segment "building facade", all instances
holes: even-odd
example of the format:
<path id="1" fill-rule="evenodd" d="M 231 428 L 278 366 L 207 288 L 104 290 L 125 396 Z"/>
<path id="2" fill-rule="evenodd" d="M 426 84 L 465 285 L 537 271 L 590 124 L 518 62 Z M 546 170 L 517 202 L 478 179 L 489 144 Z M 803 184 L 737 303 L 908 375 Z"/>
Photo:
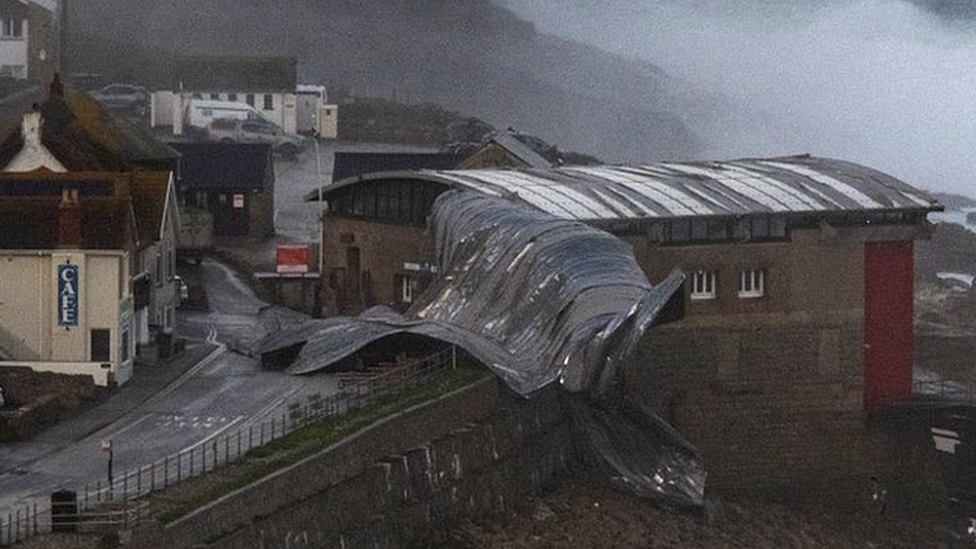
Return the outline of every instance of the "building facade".
<path id="1" fill-rule="evenodd" d="M 159 76 L 159 81 L 153 87 L 152 103 L 152 126 L 172 126 L 174 134 L 183 134 L 185 111 L 191 99 L 206 99 L 246 103 L 257 110 L 266 118 L 281 127 L 285 133 L 293 134 L 297 133 L 297 59 L 286 57 L 225 57 L 188 56 L 174 58 L 166 69 L 167 74 Z"/>
<path id="2" fill-rule="evenodd" d="M 13 339 L 22 359 L 5 360 L 0 365 L 30 366 L 33 370 L 92 376 L 96 385 L 105 386 L 126 383 L 131 377 L 135 346 L 133 316 L 133 299 L 129 292 L 128 275 L 128 256 L 120 250 L 49 249 L 45 250 L 0 250 L 0 324 L 4 337 Z"/>
<path id="3" fill-rule="evenodd" d="M 33 0 L 0 0 L 0 77 L 23 79 L 29 79 L 39 82 L 47 82 L 52 78 L 56 67 L 57 41 L 54 26 L 54 6 L 49 2 L 40 2 Z"/>
<path id="4" fill-rule="evenodd" d="M 175 276 L 176 236 L 179 224 L 174 175 L 179 153 L 154 139 L 142 130 L 110 116 L 90 97 L 63 89 L 56 80 L 52 85 L 51 96 L 37 109 L 25 114 L 19 128 L 0 145 L 0 164 L 4 173 L 0 187 L 0 203 L 14 209 L 27 197 L 45 201 L 53 191 L 79 189 L 82 210 L 86 212 L 111 198 L 117 202 L 108 217 L 87 213 L 81 221 L 84 249 L 112 250 L 124 255 L 128 263 L 125 270 L 127 309 L 134 328 L 126 334 L 137 345 L 152 343 L 155 333 L 174 331 L 179 296 Z M 36 239 L 52 242 L 49 233 L 58 229 L 47 217 L 22 218 L 19 227 L 41 225 L 32 236 L 21 230 L 11 231 L 8 247 L 46 249 Z M 124 381 L 127 376 L 115 377 L 116 382 Z"/>
<path id="5" fill-rule="evenodd" d="M 173 147 L 182 154 L 182 169 L 178 192 L 179 202 L 187 207 L 208 211 L 213 216 L 213 236 L 248 236 L 258 238 L 268 238 L 274 235 L 274 197 L 275 177 L 272 148 L 266 144 L 222 143 L 208 143 L 174 143 Z"/>
<path id="6" fill-rule="evenodd" d="M 864 479 L 884 469 L 887 435 L 872 430 L 869 420 L 911 397 L 913 346 L 913 241 L 929 235 L 926 213 L 940 209 L 932 198 L 882 173 L 843 161 L 806 157 L 712 163 L 673 163 L 639 166 L 568 167 L 546 170 L 472 170 L 384 173 L 348 179 L 324 190 L 328 206 L 323 237 L 328 290 L 336 293 L 337 312 L 350 313 L 378 303 L 400 304 L 402 266 L 434 263 L 431 235 L 422 230 L 434 198 L 452 188 L 506 197 L 557 216 L 597 226 L 628 242 L 651 283 L 660 282 L 674 269 L 685 271 L 683 318 L 652 329 L 644 340 L 643 362 L 625 368 L 626 397 L 651 406 L 704 451 L 712 486 L 729 488 L 745 484 L 765 490 L 774 485 L 817 491 L 825 478 Z"/>

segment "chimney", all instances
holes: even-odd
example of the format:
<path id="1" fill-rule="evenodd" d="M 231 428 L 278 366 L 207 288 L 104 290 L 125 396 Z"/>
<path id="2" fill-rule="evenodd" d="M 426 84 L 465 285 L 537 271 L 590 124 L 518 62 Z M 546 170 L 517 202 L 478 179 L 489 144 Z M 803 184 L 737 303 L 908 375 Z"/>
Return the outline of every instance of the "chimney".
<path id="1" fill-rule="evenodd" d="M 25 148 L 35 152 L 41 148 L 41 130 L 42 120 L 41 113 L 37 108 L 24 114 L 21 129 Z"/>
<path id="2" fill-rule="evenodd" d="M 57 248 L 62 249 L 76 249 L 81 248 L 82 242 L 82 228 L 81 209 L 78 197 L 78 191 L 75 189 L 62 189 L 62 197 L 58 207 L 58 231 Z"/>

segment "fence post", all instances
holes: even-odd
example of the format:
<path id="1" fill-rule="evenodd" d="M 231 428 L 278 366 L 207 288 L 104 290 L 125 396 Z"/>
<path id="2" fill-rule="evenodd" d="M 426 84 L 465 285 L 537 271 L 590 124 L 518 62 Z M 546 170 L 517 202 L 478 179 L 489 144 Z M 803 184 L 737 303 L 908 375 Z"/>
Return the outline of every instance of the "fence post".
<path id="1" fill-rule="evenodd" d="M 452 370 L 455 370 L 457 366 L 456 350 L 456 346 L 452 344 L 451 349 L 451 356 Z"/>
<path id="2" fill-rule="evenodd" d="M 177 476 L 177 483 L 180 483 L 182 480 L 182 456 L 183 452 L 182 451 L 178 453 Z"/>
<path id="3" fill-rule="evenodd" d="M 34 534 L 35 536 L 38 532 L 37 507 L 37 502 L 38 501 L 34 500 L 33 505 L 33 515 L 34 517 L 33 522 L 33 526 Z"/>

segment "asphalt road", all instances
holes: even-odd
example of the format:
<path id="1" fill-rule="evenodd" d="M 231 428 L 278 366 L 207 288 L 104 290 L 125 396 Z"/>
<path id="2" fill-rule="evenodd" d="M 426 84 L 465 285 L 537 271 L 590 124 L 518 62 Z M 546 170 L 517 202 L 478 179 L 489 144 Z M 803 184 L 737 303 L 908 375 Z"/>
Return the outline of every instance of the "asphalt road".
<path id="1" fill-rule="evenodd" d="M 107 475 L 106 458 L 100 448 L 101 440 L 113 440 L 115 474 L 159 460 L 282 411 L 284 405 L 313 393 L 327 394 L 334 389 L 328 376 L 295 377 L 279 372 L 263 371 L 255 360 L 234 352 L 222 351 L 225 343 L 258 336 L 263 333 L 257 314 L 265 305 L 225 266 L 209 260 L 181 275 L 191 284 L 201 284 L 207 289 L 212 311 L 180 312 L 181 332 L 190 342 L 184 360 L 192 360 L 195 366 L 166 364 L 157 367 L 189 367 L 188 372 L 175 382 L 143 401 L 133 403 L 129 384 L 101 405 L 39 434 L 30 441 L 0 446 L 0 509 L 21 504 L 37 494 L 45 495 L 59 488 L 104 480 Z M 127 409 L 119 418 L 85 435 L 86 431 L 113 417 L 120 409 Z M 210 360 L 198 361 L 209 353 Z"/>

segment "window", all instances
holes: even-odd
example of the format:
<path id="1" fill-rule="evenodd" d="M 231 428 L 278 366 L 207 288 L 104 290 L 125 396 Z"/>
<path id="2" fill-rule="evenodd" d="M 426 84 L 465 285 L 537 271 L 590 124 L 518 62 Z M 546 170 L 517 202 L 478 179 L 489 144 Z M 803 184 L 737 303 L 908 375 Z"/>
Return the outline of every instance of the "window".
<path id="1" fill-rule="evenodd" d="M 155 256 L 155 261 L 154 280 L 157 285 L 161 284 L 163 279 L 162 278 L 163 274 L 162 267 L 162 255 L 158 250 Z"/>
<path id="2" fill-rule="evenodd" d="M 760 269 L 748 269 L 741 271 L 738 296 L 741 298 L 757 298 L 764 296 L 764 270 Z"/>
<path id="3" fill-rule="evenodd" d="M 202 94 L 198 93 L 193 93 L 192 96 L 193 99 L 201 99 L 202 101 Z"/>
<path id="4" fill-rule="evenodd" d="M 397 284 L 399 288 L 399 301 L 402 303 L 413 303 L 413 301 L 418 289 L 418 282 L 416 278 L 408 275 L 397 275 Z"/>
<path id="5" fill-rule="evenodd" d="M 234 102 L 238 101 L 238 95 L 235 93 L 229 93 L 228 96 L 228 101 L 230 101 Z"/>
<path id="6" fill-rule="evenodd" d="M 265 94 L 263 98 L 263 110 L 273 110 L 273 96 L 270 94 Z"/>
<path id="7" fill-rule="evenodd" d="M 167 269 L 167 280 L 172 280 L 175 274 L 175 255 L 172 249 L 169 249 L 167 252 L 166 271 Z"/>
<path id="8" fill-rule="evenodd" d="M 0 77 L 17 78 L 17 79 L 26 78 L 25 65 L 0 65 Z"/>
<path id="9" fill-rule="evenodd" d="M 690 299 L 697 300 L 714 299 L 716 296 L 716 271 L 712 270 L 698 270 L 693 273 L 691 283 L 691 290 Z"/>
<path id="10" fill-rule="evenodd" d="M 210 99 L 213 100 L 219 100 L 220 98 L 220 94 L 218 93 L 211 93 L 210 95 Z"/>
<path id="11" fill-rule="evenodd" d="M 2 34 L 0 36 L 5 39 L 19 38 L 23 38 L 23 20 L 18 18 L 3 18 Z"/>
<path id="12" fill-rule="evenodd" d="M 90 360 L 93 362 L 106 362 L 110 360 L 110 330 L 106 329 L 92 329 L 90 333 Z"/>
<path id="13" fill-rule="evenodd" d="M 255 98 L 254 94 L 246 94 L 245 99 L 246 103 L 251 106 L 254 107 L 255 103 Z"/>

